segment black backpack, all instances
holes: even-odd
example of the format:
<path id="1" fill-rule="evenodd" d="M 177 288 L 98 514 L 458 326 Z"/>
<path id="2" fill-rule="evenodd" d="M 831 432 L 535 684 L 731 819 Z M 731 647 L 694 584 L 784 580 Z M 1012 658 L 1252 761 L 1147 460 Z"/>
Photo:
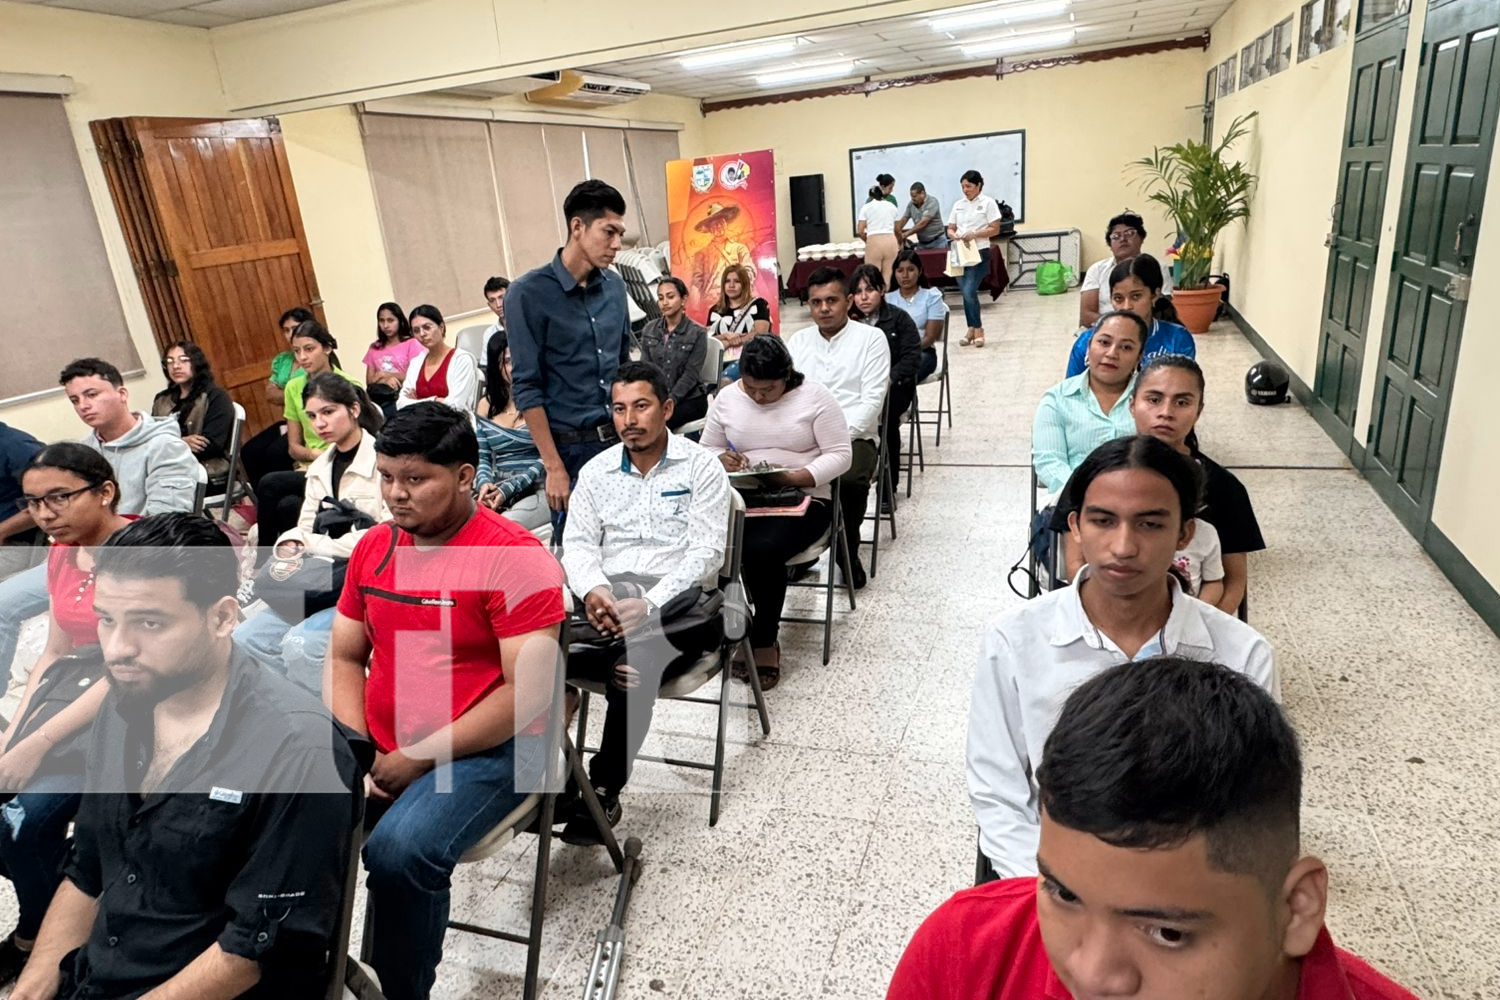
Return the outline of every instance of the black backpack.
<path id="1" fill-rule="evenodd" d="M 1005 201 L 999 201 L 998 206 L 1000 217 L 1000 229 L 997 237 L 1008 238 L 1015 235 L 1015 212 Z"/>

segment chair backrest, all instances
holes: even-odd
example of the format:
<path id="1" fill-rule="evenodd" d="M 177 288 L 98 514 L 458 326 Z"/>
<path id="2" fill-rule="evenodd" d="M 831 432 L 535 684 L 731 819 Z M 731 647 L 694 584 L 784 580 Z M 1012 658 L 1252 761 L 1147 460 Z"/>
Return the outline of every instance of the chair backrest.
<path id="1" fill-rule="evenodd" d="M 488 325 L 475 325 L 466 327 L 459 331 L 453 344 L 473 355 L 482 374 L 486 358 L 487 336 Z"/>
<path id="2" fill-rule="evenodd" d="M 701 381 L 708 387 L 716 387 L 722 374 L 724 346 L 718 338 L 711 336 L 707 336 L 707 348 L 700 374 Z"/>
<path id="3" fill-rule="evenodd" d="M 208 484 L 208 475 L 206 469 L 200 464 L 195 464 L 196 480 L 192 512 L 199 515 L 203 514 Z"/>
<path id="4" fill-rule="evenodd" d="M 239 459 L 243 431 L 247 418 L 246 411 L 240 403 L 234 402 L 232 406 L 235 420 L 232 429 L 228 457 L 228 476 L 226 481 L 221 519 L 227 521 L 236 492 L 235 485 L 242 472 Z"/>

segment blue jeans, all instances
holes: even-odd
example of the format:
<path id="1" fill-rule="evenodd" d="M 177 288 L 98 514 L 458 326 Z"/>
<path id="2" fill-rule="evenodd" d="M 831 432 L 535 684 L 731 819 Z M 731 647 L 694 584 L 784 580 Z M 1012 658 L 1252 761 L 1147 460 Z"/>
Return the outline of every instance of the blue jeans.
<path id="1" fill-rule="evenodd" d="M 545 761 L 544 737 L 523 735 L 486 751 L 454 761 L 424 775 L 405 790 L 377 822 L 364 847 L 364 863 L 368 873 L 369 904 L 373 909 L 371 956 L 385 996 L 391 1000 L 426 1000 L 433 986 L 449 917 L 451 877 L 460 857 L 524 799 L 529 790 L 540 788 Z"/>
<path id="2" fill-rule="evenodd" d="M 917 379 L 919 383 L 931 376 L 936 371 L 938 360 L 936 348 L 923 348 L 920 358 Z"/>
<path id="3" fill-rule="evenodd" d="M 319 612 L 295 625 L 289 624 L 274 611 L 266 609 L 238 626 L 233 633 L 234 642 L 261 664 L 293 681 L 315 695 L 320 695 L 324 660 L 327 650 L 335 608 Z"/>
<path id="4" fill-rule="evenodd" d="M 988 271 L 991 250 L 986 246 L 980 250 L 981 259 L 979 263 L 965 268 L 959 279 L 959 285 L 962 295 L 966 324 L 970 329 L 982 329 L 982 324 L 978 294 L 980 285 Z"/>
<path id="5" fill-rule="evenodd" d="M 721 377 L 725 380 L 732 381 L 738 380 L 740 376 L 740 361 L 737 359 L 730 362 L 723 368 Z"/>
<path id="6" fill-rule="evenodd" d="M 62 879 L 62 865 L 69 848 L 68 826 L 78 811 L 81 799 L 79 777 L 60 775 L 35 779 L 30 786 L 0 807 L 0 874 L 13 882 L 20 917 L 15 932 L 18 937 L 34 940 L 39 932 L 43 918 Z"/>
<path id="7" fill-rule="evenodd" d="M 7 677 L 13 664 L 21 626 L 29 619 L 46 612 L 48 607 L 47 568 L 45 563 L 19 573 L 0 583 L 0 677 Z"/>
<path id="8" fill-rule="evenodd" d="M 946 234 L 940 233 L 929 240 L 925 240 L 919 237 L 917 241 L 917 246 L 921 249 L 948 249 L 950 242 Z"/>
<path id="9" fill-rule="evenodd" d="M 608 443 L 595 440 L 587 440 L 573 443 L 556 445 L 558 453 L 568 475 L 571 487 L 576 485 L 580 471 L 587 462 L 611 446 L 612 442 Z M 554 535 L 554 539 L 561 539 L 566 521 L 566 511 L 554 511 L 552 515 Z"/>

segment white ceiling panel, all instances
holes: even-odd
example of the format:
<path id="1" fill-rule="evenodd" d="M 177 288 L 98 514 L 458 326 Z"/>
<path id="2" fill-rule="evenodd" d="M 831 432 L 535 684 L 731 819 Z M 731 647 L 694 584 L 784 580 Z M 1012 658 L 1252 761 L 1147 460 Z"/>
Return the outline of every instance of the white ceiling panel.
<path id="1" fill-rule="evenodd" d="M 339 0 L 89 0 L 88 0 L 18 0 L 24 3 L 37 3 L 57 7 L 199 27 L 208 28 L 324 6 Z"/>
<path id="2" fill-rule="evenodd" d="M 1002 36 L 1049 32 L 1070 27 L 1076 30 L 1075 43 L 1066 49 L 1019 53 L 1006 57 L 1007 61 L 1165 39 L 1206 30 L 1229 7 L 1231 0 L 1074 0 L 1065 14 L 1052 18 L 1007 25 L 978 26 L 947 32 L 935 31 L 928 22 L 943 11 L 853 23 L 790 36 L 768 36 L 755 42 L 795 36 L 799 43 L 794 54 L 763 63 L 682 72 L 675 54 L 582 67 L 594 71 L 624 76 L 651 84 L 658 92 L 705 99 L 766 93 L 754 83 L 756 74 L 849 58 L 855 63 L 851 80 L 864 76 L 900 74 L 994 63 L 994 58 L 965 59 L 961 46 Z M 846 81 L 832 80 L 785 89 L 828 86 Z M 953 8 L 973 6 L 972 0 L 953 3 Z"/>

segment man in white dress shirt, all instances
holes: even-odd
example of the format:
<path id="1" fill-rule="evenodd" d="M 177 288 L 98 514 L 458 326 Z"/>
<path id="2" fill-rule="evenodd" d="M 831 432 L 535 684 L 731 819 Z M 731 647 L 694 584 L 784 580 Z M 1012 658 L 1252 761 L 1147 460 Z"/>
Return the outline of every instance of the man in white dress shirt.
<path id="1" fill-rule="evenodd" d="M 848 319 L 851 297 L 843 274 L 827 266 L 814 271 L 808 282 L 808 304 L 814 323 L 785 338 L 796 369 L 811 380 L 827 387 L 838 401 L 848 423 L 853 451 L 852 467 L 842 476 L 839 499 L 855 589 L 863 588 L 866 579 L 857 544 L 878 459 L 881 412 L 890 377 L 890 350 L 884 334 L 876 327 Z"/>
<path id="2" fill-rule="evenodd" d="M 728 476 L 715 454 L 667 429 L 674 408 L 663 372 L 647 362 L 622 363 L 611 389 L 611 409 L 620 442 L 590 460 L 581 471 L 570 500 L 562 560 L 570 588 L 579 598 L 599 640 L 570 648 L 568 674 L 605 683 L 607 710 L 599 752 L 590 761 L 590 779 L 612 825 L 620 816 L 619 796 L 650 726 L 657 693 L 663 681 L 691 667 L 703 652 L 717 647 L 722 637 L 722 621 L 710 603 L 725 552 L 730 504 Z M 560 839 L 575 844 L 599 844 L 598 830 L 586 814 L 571 815 Z"/>
<path id="3" fill-rule="evenodd" d="M 1070 530 L 1087 563 L 1069 587 L 1049 592 L 995 618 L 985 630 L 971 698 L 967 755 L 968 780 L 983 851 L 1000 879 L 1034 875 L 1040 823 L 1035 774 L 1044 745 L 1070 692 L 1113 665 L 1164 655 L 1217 663 L 1246 674 L 1279 699 L 1279 684 L 1268 642 L 1246 624 L 1184 593 L 1170 570 L 1176 552 L 1191 540 L 1200 487 L 1193 462 L 1153 437 L 1118 438 L 1098 447 L 1080 466 L 1066 488 Z"/>

